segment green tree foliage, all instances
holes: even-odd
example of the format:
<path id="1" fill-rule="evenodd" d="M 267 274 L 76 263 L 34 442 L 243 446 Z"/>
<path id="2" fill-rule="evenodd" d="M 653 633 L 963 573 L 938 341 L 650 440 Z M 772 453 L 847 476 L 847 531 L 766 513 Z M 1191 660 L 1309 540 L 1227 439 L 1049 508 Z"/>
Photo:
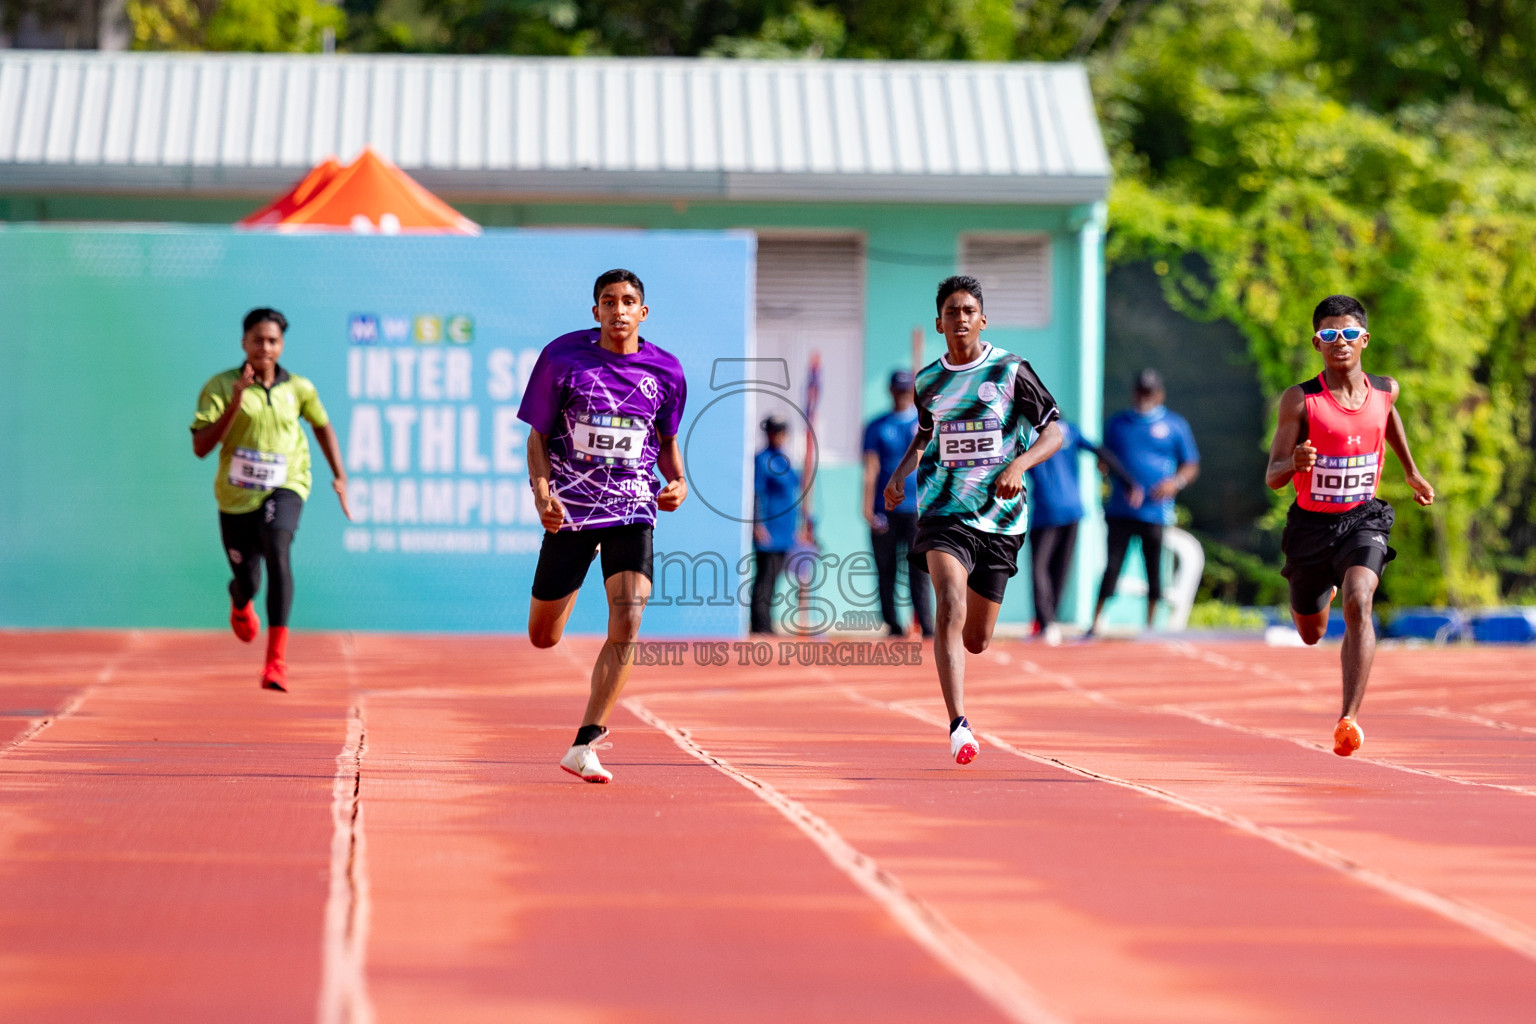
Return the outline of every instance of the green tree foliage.
<path id="1" fill-rule="evenodd" d="M 136 50 L 197 50 L 279 52 L 320 52 L 325 29 L 339 34 L 345 27 L 346 17 L 341 8 L 321 0 L 129 0 L 126 6 Z"/>
<path id="2" fill-rule="evenodd" d="M 1512 109 L 1525 108 L 1536 95 L 1536 4 L 1522 0 L 1292 0 L 1297 11 L 1314 17 L 1318 57 L 1337 69 L 1341 86 L 1350 99 L 1377 110 L 1392 110 L 1419 103 L 1443 103 L 1459 98 Z"/>
<path id="3" fill-rule="evenodd" d="M 1368 366 L 1397 377 L 1403 386 L 1402 411 L 1420 464 L 1440 495 L 1427 513 L 1413 507 L 1406 488 L 1390 474 L 1383 493 L 1401 510 L 1393 542 L 1410 557 L 1393 570 L 1391 594 L 1398 601 L 1476 603 L 1498 599 L 1506 528 L 1529 519 L 1532 351 L 1527 339 L 1535 312 L 1536 187 L 1520 169 L 1536 153 L 1508 115 L 1462 101 L 1384 114 L 1342 101 L 1334 66 L 1320 59 L 1317 23 L 1276 0 L 1229 0 L 1218 5 L 1189 1 L 1160 5 L 1117 55 L 1098 64 L 1096 84 L 1118 170 L 1111 205 L 1111 259 L 1155 258 L 1170 300 L 1193 317 L 1228 317 L 1245 333 L 1269 396 L 1318 371 L 1320 362 L 1309 344 L 1311 307 L 1324 295 L 1343 291 L 1361 298 L 1373 317 Z"/>
<path id="4" fill-rule="evenodd" d="M 352 43 L 358 47 L 450 52 L 547 54 L 698 55 L 912 59 L 1055 59 L 1088 52 L 1098 41 L 1112 39 L 1144 12 L 1151 0 L 893 0 L 844 0 L 821 4 L 806 0 L 346 0 Z"/>

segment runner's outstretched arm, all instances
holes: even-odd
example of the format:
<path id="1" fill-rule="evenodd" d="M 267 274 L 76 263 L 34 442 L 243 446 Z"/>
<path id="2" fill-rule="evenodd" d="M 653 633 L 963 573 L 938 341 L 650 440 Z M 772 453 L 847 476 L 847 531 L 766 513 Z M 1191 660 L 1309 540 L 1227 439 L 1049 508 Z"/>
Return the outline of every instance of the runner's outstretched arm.
<path id="1" fill-rule="evenodd" d="M 681 452 L 675 436 L 668 438 L 659 437 L 659 447 L 656 465 L 668 482 L 658 494 L 657 501 L 660 511 L 674 511 L 683 503 L 688 493 Z"/>
<path id="2" fill-rule="evenodd" d="M 231 427 L 240 410 L 242 396 L 245 390 L 255 382 L 255 372 L 248 362 L 244 367 L 240 378 L 234 383 L 228 404 L 219 419 L 203 427 L 194 429 L 192 433 L 192 442 L 195 455 L 200 459 L 205 457 L 221 443 Z"/>
<path id="3" fill-rule="evenodd" d="M 1266 484 L 1270 489 L 1281 490 L 1290 484 L 1295 475 L 1311 469 L 1316 460 L 1316 450 L 1305 440 L 1299 441 L 1305 410 L 1305 397 L 1300 387 L 1292 385 L 1281 396 L 1276 429 L 1272 442 L 1266 474 Z"/>
<path id="4" fill-rule="evenodd" d="M 312 428 L 323 453 L 333 473 L 333 488 L 337 494 L 347 520 L 352 520 L 347 493 L 347 478 L 339 445 L 339 440 L 333 426 L 329 423 L 323 426 Z"/>
<path id="5" fill-rule="evenodd" d="M 536 506 L 539 512 L 542 524 L 548 532 L 557 532 L 565 520 L 563 505 L 550 487 L 551 465 L 548 454 L 546 435 L 530 429 L 526 457 L 531 486 L 534 492 Z"/>
<path id="6" fill-rule="evenodd" d="M 1010 463 L 999 476 L 995 483 L 996 494 L 1001 498 L 1010 499 L 1021 493 L 1023 475 L 1029 469 L 1048 459 L 1060 449 L 1064 438 L 1058 419 L 1054 419 L 1040 430 L 1034 443 Z"/>
<path id="7" fill-rule="evenodd" d="M 934 433 L 933 427 L 924 428 L 920 426 L 899 465 L 892 472 L 891 478 L 884 491 L 885 502 L 888 510 L 897 508 L 905 496 L 904 485 L 906 479 L 916 468 L 923 452 L 931 441 Z"/>
<path id="8" fill-rule="evenodd" d="M 1434 488 L 1419 472 L 1410 451 L 1405 429 L 1395 405 L 1395 400 L 1399 390 L 1395 380 L 1393 384 L 1394 405 L 1390 413 L 1385 435 L 1385 439 L 1404 467 L 1407 482 L 1414 492 L 1415 501 L 1422 506 L 1427 506 L 1433 503 L 1435 495 Z"/>

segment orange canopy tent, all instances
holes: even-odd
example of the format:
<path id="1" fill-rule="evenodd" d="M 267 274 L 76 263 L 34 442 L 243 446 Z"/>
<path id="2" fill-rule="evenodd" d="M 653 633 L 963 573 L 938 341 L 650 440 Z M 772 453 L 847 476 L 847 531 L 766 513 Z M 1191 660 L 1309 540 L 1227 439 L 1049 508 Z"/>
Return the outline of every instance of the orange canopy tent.
<path id="1" fill-rule="evenodd" d="M 428 233 L 479 234 L 479 226 L 447 205 L 369 146 L 350 164 L 343 166 L 330 157 L 308 173 L 292 190 L 238 222 L 237 226 L 251 229 L 285 231 L 351 231 L 361 233 Z"/>

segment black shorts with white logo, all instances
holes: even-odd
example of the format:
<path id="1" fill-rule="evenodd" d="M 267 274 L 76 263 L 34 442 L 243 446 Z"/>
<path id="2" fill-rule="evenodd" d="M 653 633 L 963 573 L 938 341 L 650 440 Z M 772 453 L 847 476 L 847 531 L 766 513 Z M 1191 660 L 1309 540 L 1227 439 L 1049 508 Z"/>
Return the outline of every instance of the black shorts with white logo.
<path id="1" fill-rule="evenodd" d="M 1304 509 L 1293 503 L 1288 512 L 1280 547 L 1287 558 L 1281 574 L 1289 581 L 1291 608 L 1299 614 L 1313 615 L 1328 607 L 1333 587 L 1342 586 L 1344 575 L 1350 567 L 1363 566 L 1381 577 L 1387 564 L 1397 555 L 1388 542 L 1395 519 L 1394 509 L 1385 501 L 1373 499 L 1343 513 L 1323 513 Z"/>
<path id="2" fill-rule="evenodd" d="M 1018 555 L 1024 539 L 1024 534 L 1009 535 L 988 533 L 978 530 L 953 517 L 925 517 L 918 520 L 916 536 L 909 548 L 908 562 L 925 573 L 928 568 L 926 556 L 927 551 L 942 551 L 952 555 L 966 568 L 968 589 L 995 603 L 1002 603 L 1008 580 L 1018 572 Z"/>
<path id="3" fill-rule="evenodd" d="M 532 596 L 539 600 L 551 601 L 561 599 L 579 590 L 591 564 L 601 549 L 603 577 L 605 581 L 620 572 L 636 571 L 651 579 L 653 568 L 653 526 L 648 523 L 635 523 L 552 533 L 546 532 L 542 543 L 532 586 Z"/>

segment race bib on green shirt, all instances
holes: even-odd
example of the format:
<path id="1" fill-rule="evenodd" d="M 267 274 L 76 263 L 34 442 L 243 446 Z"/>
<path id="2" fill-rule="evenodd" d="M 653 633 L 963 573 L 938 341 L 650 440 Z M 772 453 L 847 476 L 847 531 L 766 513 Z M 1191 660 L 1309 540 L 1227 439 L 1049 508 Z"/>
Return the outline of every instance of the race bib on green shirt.
<path id="1" fill-rule="evenodd" d="M 288 473 L 288 463 L 285 454 L 264 452 L 249 448 L 237 447 L 231 456 L 228 480 L 231 485 L 246 489 L 273 490 L 286 484 Z"/>
<path id="2" fill-rule="evenodd" d="M 995 417 L 947 421 L 939 423 L 939 461 L 945 468 L 954 469 L 996 465 L 1005 461 L 1001 419 Z"/>

